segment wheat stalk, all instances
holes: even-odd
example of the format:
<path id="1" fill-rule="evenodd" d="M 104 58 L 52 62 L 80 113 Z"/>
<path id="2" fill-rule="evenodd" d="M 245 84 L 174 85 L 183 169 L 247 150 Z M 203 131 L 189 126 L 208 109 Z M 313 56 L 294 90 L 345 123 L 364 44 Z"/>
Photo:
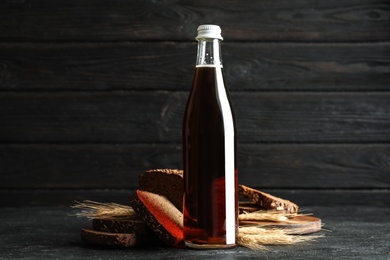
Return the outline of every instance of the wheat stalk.
<path id="1" fill-rule="evenodd" d="M 89 200 L 86 200 L 82 202 L 77 202 L 72 208 L 82 209 L 81 211 L 75 214 L 75 216 L 80 217 L 85 217 L 89 219 L 99 218 L 104 219 L 133 219 L 136 215 L 135 211 L 129 206 L 113 203 L 102 203 Z"/>
<path id="2" fill-rule="evenodd" d="M 263 221 L 282 222 L 289 222 L 289 219 L 293 217 L 298 216 L 298 214 L 285 213 L 284 211 L 270 210 L 268 211 L 257 211 L 249 213 L 243 213 L 239 215 L 238 219 L 242 221 L 245 220 Z"/>
<path id="3" fill-rule="evenodd" d="M 240 227 L 237 236 L 237 243 L 242 246 L 255 250 L 262 250 L 266 249 L 264 245 L 289 245 L 298 243 L 303 242 L 312 241 L 321 236 L 307 236 L 291 235 L 287 233 L 282 229 L 267 229 L 259 227 L 253 226 L 249 226 L 247 227 Z"/>
<path id="4" fill-rule="evenodd" d="M 294 244 L 302 242 L 311 241 L 322 236 L 310 236 L 292 235 L 281 228 L 264 228 L 260 222 L 255 224 L 250 224 L 240 225 L 238 229 L 237 240 L 238 245 L 255 250 L 266 250 L 265 245 L 283 245 Z M 102 203 L 88 200 L 81 202 L 77 202 L 72 208 L 83 209 L 78 213 L 74 215 L 78 217 L 85 217 L 91 219 L 97 218 L 116 219 L 129 219 L 136 218 L 136 212 L 129 206 L 113 203 Z M 260 211 L 249 213 L 244 213 L 239 215 L 239 220 L 244 221 L 270 221 L 277 222 L 294 223 L 288 219 L 299 214 L 291 214 L 274 210 L 276 211 Z"/>

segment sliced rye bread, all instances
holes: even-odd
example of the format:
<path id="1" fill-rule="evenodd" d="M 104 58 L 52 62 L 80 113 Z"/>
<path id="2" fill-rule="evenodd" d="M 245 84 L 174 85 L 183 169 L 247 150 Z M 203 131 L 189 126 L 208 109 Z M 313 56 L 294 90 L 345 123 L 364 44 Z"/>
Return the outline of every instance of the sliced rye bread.
<path id="1" fill-rule="evenodd" d="M 140 176 L 139 183 L 139 189 L 142 190 L 158 194 L 164 196 L 175 205 L 178 210 L 182 211 L 184 188 L 183 171 L 176 169 L 153 169 L 147 171 Z M 252 204 L 243 205 L 239 207 L 240 213 L 244 211 L 251 212 L 256 210 L 270 210 L 274 209 L 279 210 L 283 210 L 289 213 L 298 213 L 298 206 L 292 202 L 252 188 L 247 187 L 243 185 L 239 185 L 239 195 L 244 198 L 249 199 Z"/>
<path id="2" fill-rule="evenodd" d="M 174 247 L 179 247 L 183 246 L 183 215 L 168 199 L 163 196 L 153 193 L 141 190 L 137 190 L 135 195 L 130 200 L 130 205 L 142 219 L 145 223 L 166 245 Z"/>
<path id="3" fill-rule="evenodd" d="M 93 219 L 92 222 L 92 226 L 93 230 L 97 231 L 113 233 L 125 233 L 123 234 L 129 233 L 144 234 L 142 235 L 152 234 L 152 233 L 146 226 L 142 219 L 138 218 L 132 218 L 130 219 Z"/>
<path id="4" fill-rule="evenodd" d="M 183 171 L 175 169 L 151 169 L 140 175 L 139 182 L 139 190 L 147 191 L 153 193 L 161 195 L 165 197 L 180 211 L 182 211 L 183 203 L 184 186 L 183 181 Z"/>
<path id="5" fill-rule="evenodd" d="M 261 210 L 264 210 L 264 208 L 259 205 L 259 204 L 251 202 L 239 202 L 239 214 L 245 213 L 249 213 Z"/>
<path id="6" fill-rule="evenodd" d="M 288 213 L 298 213 L 299 206 L 294 203 L 290 201 L 279 198 L 272 195 L 243 185 L 239 185 L 239 192 L 240 196 L 250 200 L 250 201 L 259 205 L 263 208 L 267 210 L 275 209 L 274 210 L 284 211 Z"/>
<path id="7" fill-rule="evenodd" d="M 117 247 L 127 248 L 132 247 L 151 244 L 150 236 L 146 235 L 142 235 L 134 233 L 125 233 L 127 234 L 119 233 L 111 233 L 92 230 L 83 228 L 81 231 L 81 239 L 89 244 L 94 245 L 104 246 Z"/>
<path id="8" fill-rule="evenodd" d="M 106 246 L 111 247 L 126 247 L 124 248 L 133 247 L 155 245 L 162 243 L 150 229 L 149 230 L 141 218 L 136 213 L 123 219 L 111 218 L 96 218 L 92 220 L 92 229 L 87 229 L 85 228 L 81 230 L 81 236 L 82 240 L 92 245 Z"/>

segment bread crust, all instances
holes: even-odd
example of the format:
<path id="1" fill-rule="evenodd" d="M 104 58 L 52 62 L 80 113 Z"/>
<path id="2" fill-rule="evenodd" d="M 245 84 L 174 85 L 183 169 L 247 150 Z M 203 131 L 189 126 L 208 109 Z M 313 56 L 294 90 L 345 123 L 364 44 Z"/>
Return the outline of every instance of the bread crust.
<path id="1" fill-rule="evenodd" d="M 97 231 L 83 228 L 81 231 L 81 239 L 89 244 L 102 246 L 119 247 L 126 248 L 133 247 L 146 244 L 150 239 L 146 236 L 139 235 L 135 233 L 129 233 L 125 234 L 121 233 L 113 233 Z"/>
<path id="2" fill-rule="evenodd" d="M 149 231 L 143 221 L 139 218 L 137 219 L 122 220 L 108 219 L 93 219 L 92 222 L 92 226 L 95 231 L 107 232 L 112 233 L 122 233 L 127 234 L 125 233 L 147 234 L 151 234 L 150 229 Z"/>
<path id="3" fill-rule="evenodd" d="M 299 207 L 294 203 L 290 201 L 283 199 L 277 197 L 267 193 L 239 184 L 239 192 L 240 196 L 250 200 L 250 201 L 259 205 L 263 208 L 267 210 L 273 210 L 284 211 L 287 213 L 298 213 Z"/>

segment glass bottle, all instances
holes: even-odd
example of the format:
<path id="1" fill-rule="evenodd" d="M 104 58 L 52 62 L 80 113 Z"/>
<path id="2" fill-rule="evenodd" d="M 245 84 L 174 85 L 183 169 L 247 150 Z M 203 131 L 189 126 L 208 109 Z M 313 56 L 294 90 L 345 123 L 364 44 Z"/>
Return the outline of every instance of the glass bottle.
<path id="1" fill-rule="evenodd" d="M 227 248 L 235 246 L 238 223 L 238 183 L 236 165 L 236 133 L 235 120 L 228 91 L 225 85 L 220 48 L 220 43 L 222 39 L 220 26 L 215 25 L 202 25 L 198 27 L 198 34 L 196 38 L 198 46 L 195 73 L 192 87 L 186 107 L 183 123 L 183 150 L 184 188 L 183 214 L 184 240 L 187 246 L 194 248 Z"/>

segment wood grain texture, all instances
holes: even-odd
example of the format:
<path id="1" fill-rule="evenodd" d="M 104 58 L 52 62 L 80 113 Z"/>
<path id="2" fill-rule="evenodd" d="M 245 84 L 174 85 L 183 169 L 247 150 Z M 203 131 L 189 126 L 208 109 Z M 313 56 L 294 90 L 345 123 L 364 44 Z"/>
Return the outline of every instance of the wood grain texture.
<path id="1" fill-rule="evenodd" d="M 65 145 L 22 144 L 18 145 L 0 145 L 0 167 L 3 173 L 0 189 L 91 189 L 95 188 L 136 189 L 138 185 L 138 178 L 140 174 L 149 169 L 162 168 L 182 169 L 182 160 L 181 145 L 163 144 L 123 144 L 119 145 L 103 144 L 83 144 Z M 250 144 L 239 144 L 238 155 L 239 182 L 250 187 L 258 187 L 265 189 L 390 189 L 390 145 L 386 144 L 359 145 L 355 144 L 326 145 Z"/>
<path id="2" fill-rule="evenodd" d="M 5 1 L 0 4 L 0 41 L 119 41 L 150 40 L 193 40 L 197 25 L 207 22 L 220 24 L 224 29 L 224 35 L 228 40 L 237 41 L 320 41 L 326 42 L 343 41 L 385 41 L 390 39 L 389 30 L 390 24 L 389 2 L 384 0 L 310 1 L 306 0 L 288 1 L 210 1 L 204 0 L 192 1 L 188 0 L 176 1 L 145 1 L 137 0 L 131 1 L 117 0 L 108 2 L 101 0 L 97 1 L 85 0 L 77 2 L 71 1 Z"/>
<path id="3" fill-rule="evenodd" d="M 128 142 L 145 143 L 166 142 L 181 143 L 181 130 L 185 104 L 188 97 L 188 92 L 170 92 L 166 91 L 146 92 L 129 91 L 131 92 L 109 92 L 77 93 L 73 92 L 35 93 L 0 93 L 0 142 L 7 143 L 38 142 L 42 143 L 93 142 Z M 313 143 L 358 142 L 390 142 L 390 94 L 385 92 L 381 93 L 314 93 L 298 92 L 294 93 L 272 92 L 233 92 L 232 97 L 237 119 L 238 141 L 244 143 L 267 142 Z"/>
<path id="4" fill-rule="evenodd" d="M 84 0 L 80 1 L 15 0 L 0 2 L 0 175 L 0 205 L 34 205 L 68 203 L 75 199 L 122 200 L 126 203 L 129 196 L 122 196 L 137 187 L 139 173 L 152 168 L 181 168 L 181 122 L 192 81 L 196 50 L 195 34 L 197 25 L 207 22 L 221 25 L 224 38 L 223 47 L 224 71 L 235 109 L 238 129 L 240 182 L 252 187 L 264 189 L 303 205 L 366 205 L 390 206 L 390 2 L 385 0 L 312 1 L 308 0 L 284 1 L 220 1 Z"/>
<path id="5" fill-rule="evenodd" d="M 196 52 L 196 43 L 150 42 L 152 43 L 111 43 L 101 44 L 97 43 L 29 44 L 0 43 L 0 91 L 48 91 L 73 90 L 77 91 L 122 90 L 189 90 L 192 82 Z M 222 49 L 225 67 L 224 72 L 229 89 L 233 91 L 249 90 L 254 91 L 306 90 L 313 91 L 390 91 L 390 43 L 350 44 L 338 44 L 242 43 L 224 43 Z"/>

